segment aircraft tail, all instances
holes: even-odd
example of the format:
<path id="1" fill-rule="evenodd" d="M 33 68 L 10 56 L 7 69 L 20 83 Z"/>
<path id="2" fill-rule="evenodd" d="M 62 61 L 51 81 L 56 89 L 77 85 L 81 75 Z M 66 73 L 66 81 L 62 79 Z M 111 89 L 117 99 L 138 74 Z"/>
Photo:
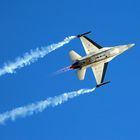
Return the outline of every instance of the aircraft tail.
<path id="1" fill-rule="evenodd" d="M 69 55 L 72 61 L 74 61 L 78 60 L 82 58 L 79 54 L 72 50 L 72 51 L 69 52 Z"/>
<path id="2" fill-rule="evenodd" d="M 76 72 L 77 76 L 79 80 L 84 80 L 86 71 L 86 68 L 81 68 L 83 69 L 78 69 Z"/>

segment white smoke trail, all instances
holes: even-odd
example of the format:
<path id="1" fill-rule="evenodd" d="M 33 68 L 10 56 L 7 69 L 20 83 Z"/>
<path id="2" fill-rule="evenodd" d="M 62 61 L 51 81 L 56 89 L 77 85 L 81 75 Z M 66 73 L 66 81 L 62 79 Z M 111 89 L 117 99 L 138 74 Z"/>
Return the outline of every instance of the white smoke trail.
<path id="1" fill-rule="evenodd" d="M 31 115 L 33 115 L 35 113 L 41 112 L 47 108 L 47 107 L 51 106 L 53 107 L 63 103 L 69 100 L 82 94 L 93 92 L 96 89 L 94 88 L 90 89 L 81 89 L 77 91 L 74 91 L 62 94 L 58 96 L 47 98 L 46 100 L 37 102 L 38 103 L 33 103 L 26 106 L 16 108 L 10 111 L 8 111 L 4 113 L 0 114 L 0 124 L 4 124 L 6 121 L 10 120 L 14 121 L 17 117 L 25 117 Z"/>
<path id="2" fill-rule="evenodd" d="M 15 73 L 15 70 L 27 66 L 36 61 L 40 58 L 42 58 L 49 53 L 59 48 L 68 43 L 73 39 L 77 37 L 75 36 L 69 36 L 71 37 L 67 37 L 62 41 L 56 44 L 53 44 L 47 47 L 36 48 L 35 50 L 32 50 L 28 53 L 26 53 L 22 56 L 24 57 L 20 57 L 16 58 L 14 62 L 11 62 L 4 64 L 3 68 L 0 68 L 0 76 L 1 76 L 7 73 Z"/>

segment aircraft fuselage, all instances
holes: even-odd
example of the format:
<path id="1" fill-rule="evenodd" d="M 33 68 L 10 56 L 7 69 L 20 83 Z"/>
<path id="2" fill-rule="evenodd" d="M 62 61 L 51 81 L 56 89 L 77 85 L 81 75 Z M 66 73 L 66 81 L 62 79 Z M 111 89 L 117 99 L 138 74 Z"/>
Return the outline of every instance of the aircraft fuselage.
<path id="1" fill-rule="evenodd" d="M 124 45 L 113 47 L 107 48 L 103 48 L 98 51 L 100 52 L 93 53 L 88 55 L 84 57 L 79 60 L 78 60 L 73 64 L 72 64 L 70 68 L 73 69 L 80 69 L 85 67 L 85 68 L 93 66 L 103 62 L 105 63 L 110 61 L 118 55 L 122 53 L 130 48 L 134 46 L 134 44 L 127 44 L 129 45 Z"/>

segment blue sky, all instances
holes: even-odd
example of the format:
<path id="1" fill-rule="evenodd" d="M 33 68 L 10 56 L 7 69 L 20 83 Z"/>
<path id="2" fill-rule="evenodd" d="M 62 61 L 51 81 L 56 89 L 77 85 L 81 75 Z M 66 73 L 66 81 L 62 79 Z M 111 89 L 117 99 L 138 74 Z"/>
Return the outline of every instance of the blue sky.
<path id="1" fill-rule="evenodd" d="M 0 1 L 0 66 L 2 67 L 4 62 L 13 61 L 17 56 L 21 56 L 26 52 L 37 47 L 46 46 L 52 43 L 56 43 L 62 40 L 67 36 L 74 35 L 88 31 L 92 31 L 92 33 L 88 36 L 103 46 L 112 46 L 131 43 L 136 43 L 135 47 L 116 58 L 109 65 L 105 79 L 113 81 L 111 83 L 96 90 L 93 94 L 83 95 L 81 96 L 54 108 L 48 108 L 43 112 L 29 117 L 17 119 L 15 122 L 8 121 L 5 125 L 0 125 L 0 139 L 5 140 L 32 140 L 30 139 L 39 140 L 47 140 L 45 139 L 54 140 L 69 140 L 74 139 L 87 140 L 123 140 L 140 139 L 140 113 L 139 108 L 140 104 L 139 100 L 140 96 L 139 91 L 139 77 L 140 66 L 139 61 L 140 57 L 139 52 L 139 38 L 140 34 L 139 27 L 140 23 L 139 14 L 140 12 L 138 0 L 122 0 L 114 1 L 88 0 L 84 1 L 76 0 L 67 1 L 61 0 L 57 1 L 51 0 L 40 0 L 32 1 L 24 0 L 25 1 L 12 0 Z M 61 75 L 51 76 L 51 74 L 59 69 L 71 64 L 68 54 L 70 50 L 74 50 L 83 56 L 86 55 L 79 39 L 75 39 L 64 47 L 48 55 L 44 58 L 35 63 L 30 66 L 20 69 L 14 74 L 8 74 L 0 77 L 0 111 L 1 113 L 12 109 L 24 105 L 58 95 L 64 92 L 75 90 L 82 88 L 91 88 L 96 85 L 94 77 L 90 69 L 88 70 L 84 81 L 79 81 L 75 75 L 74 70 Z"/>

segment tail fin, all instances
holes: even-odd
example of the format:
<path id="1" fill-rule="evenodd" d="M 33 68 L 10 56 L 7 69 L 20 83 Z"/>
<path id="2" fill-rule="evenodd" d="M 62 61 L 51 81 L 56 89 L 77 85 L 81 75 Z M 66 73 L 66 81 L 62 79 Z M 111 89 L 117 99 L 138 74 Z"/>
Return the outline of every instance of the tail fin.
<path id="1" fill-rule="evenodd" d="M 81 58 L 82 58 L 79 54 L 72 50 L 72 51 L 69 52 L 69 55 L 72 61 L 75 61 L 80 59 Z"/>
<path id="2" fill-rule="evenodd" d="M 85 75 L 86 71 L 86 68 L 83 68 L 78 70 L 77 69 L 76 73 L 79 80 L 84 80 Z"/>

